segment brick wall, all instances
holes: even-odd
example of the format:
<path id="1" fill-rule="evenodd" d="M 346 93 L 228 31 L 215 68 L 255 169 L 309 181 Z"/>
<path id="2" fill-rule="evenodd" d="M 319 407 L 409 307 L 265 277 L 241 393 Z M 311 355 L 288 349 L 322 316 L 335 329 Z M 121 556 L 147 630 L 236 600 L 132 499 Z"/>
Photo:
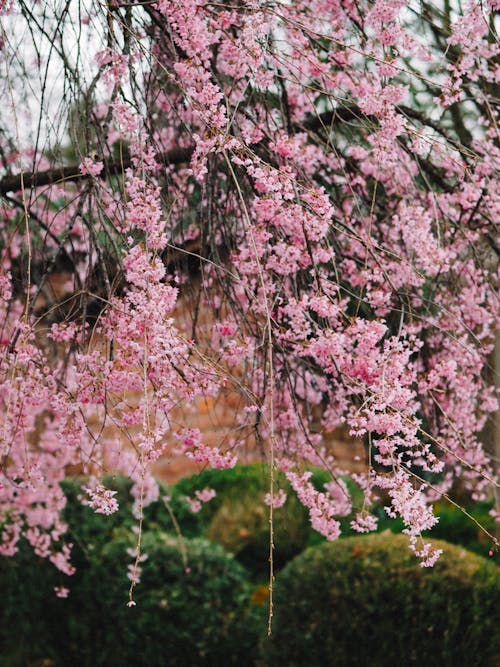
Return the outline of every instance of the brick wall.
<path id="1" fill-rule="evenodd" d="M 245 406 L 242 393 L 228 385 L 214 398 L 200 399 L 193 405 L 181 405 L 170 414 L 173 429 L 188 428 L 198 428 L 202 432 L 204 443 L 211 446 L 228 444 L 232 437 L 237 443 L 237 453 L 240 464 L 265 460 L 266 455 L 255 441 L 253 430 L 249 427 L 245 433 L 238 421 L 237 415 Z M 196 304 L 197 284 L 190 284 L 192 294 L 187 298 L 180 298 L 174 316 L 176 325 L 190 337 L 194 309 L 196 309 L 197 327 L 201 339 L 205 338 L 209 345 L 214 322 L 213 310 L 204 306 L 201 301 Z M 348 437 L 347 433 L 340 430 L 334 433 L 324 434 L 324 442 L 328 452 L 334 455 L 336 460 L 341 467 L 350 471 L 365 471 L 367 466 L 365 451 L 361 442 Z M 176 443 L 172 442 L 168 445 L 165 455 L 155 464 L 155 473 L 167 483 L 173 483 L 181 477 L 199 472 L 203 467 L 182 455 L 174 454 Z M 103 415 L 96 414 L 90 423 L 91 429 L 96 433 L 102 431 L 103 436 L 116 442 L 119 448 L 130 446 L 130 436 L 134 437 L 134 427 L 130 429 L 128 437 L 113 426 L 111 418 L 106 420 L 104 429 L 102 429 Z M 69 276 L 64 274 L 59 274 L 51 277 L 49 288 L 56 299 L 64 295 Z M 100 345 L 99 341 L 94 337 L 94 345 Z M 130 396 L 131 405 L 135 402 L 134 397 Z"/>

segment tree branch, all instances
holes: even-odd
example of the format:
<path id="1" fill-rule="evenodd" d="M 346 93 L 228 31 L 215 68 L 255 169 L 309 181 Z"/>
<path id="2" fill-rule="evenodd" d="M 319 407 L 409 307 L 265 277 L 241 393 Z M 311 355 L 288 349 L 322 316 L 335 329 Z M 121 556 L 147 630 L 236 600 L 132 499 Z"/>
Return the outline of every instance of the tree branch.
<path id="1" fill-rule="evenodd" d="M 80 173 L 79 165 L 69 165 L 71 166 L 53 168 L 45 171 L 20 173 L 6 177 L 0 181 L 0 195 L 4 195 L 10 192 L 19 192 L 22 188 L 26 189 L 71 181 L 76 182 L 89 179 L 89 175 Z M 156 158 L 164 164 L 181 164 L 189 161 L 193 149 L 176 148 Z M 132 165 L 129 156 L 120 160 L 105 162 L 104 168 L 99 177 L 103 179 L 113 175 L 121 174 Z"/>
<path id="2" fill-rule="evenodd" d="M 89 175 L 80 173 L 79 165 L 70 165 L 63 167 L 58 167 L 43 171 L 20 173 L 4 177 L 0 182 L 0 196 L 12 192 L 19 192 L 22 188 L 26 189 L 71 181 L 76 182 L 89 179 Z M 311 117 L 300 123 L 296 123 L 293 128 L 296 131 L 309 131 L 316 132 L 321 129 L 327 129 L 333 122 L 347 122 L 366 118 L 359 108 L 352 106 L 346 106 L 327 111 Z M 189 161 L 193 152 L 193 148 L 176 148 L 155 157 L 157 161 L 166 164 L 181 164 Z M 104 161 L 104 169 L 98 177 L 104 179 L 113 175 L 122 174 L 124 170 L 131 166 L 130 156 L 124 156 L 121 160 Z M 419 112 L 407 107 L 398 107 L 398 111 L 408 117 L 427 125 L 440 132 L 446 139 L 450 140 L 443 130 Z M 371 119 L 374 123 L 376 119 Z"/>

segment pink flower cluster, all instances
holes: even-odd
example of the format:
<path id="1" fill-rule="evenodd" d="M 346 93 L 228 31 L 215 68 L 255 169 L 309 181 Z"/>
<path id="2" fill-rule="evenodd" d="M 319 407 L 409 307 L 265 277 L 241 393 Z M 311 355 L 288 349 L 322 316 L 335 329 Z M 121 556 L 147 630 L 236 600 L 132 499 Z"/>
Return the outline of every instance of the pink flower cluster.
<path id="1" fill-rule="evenodd" d="M 189 508 L 192 513 L 198 513 L 202 508 L 202 504 L 207 503 L 216 496 L 216 492 L 214 489 L 207 488 L 195 491 L 195 498 L 188 496 L 185 497 L 186 501 L 188 504 Z"/>
<path id="2" fill-rule="evenodd" d="M 187 429 L 175 436 L 180 440 L 181 444 L 177 449 L 178 452 L 183 453 L 190 459 L 198 463 L 207 464 L 212 468 L 223 469 L 235 467 L 237 460 L 237 456 L 227 452 L 223 453 L 217 448 L 208 446 L 203 444 L 201 432 L 197 429 Z"/>
<path id="3" fill-rule="evenodd" d="M 95 177 L 99 176 L 102 171 L 104 166 L 102 161 L 95 161 L 86 156 L 80 165 L 80 172 L 85 175 L 89 175 Z"/>
<path id="4" fill-rule="evenodd" d="M 87 504 L 98 514 L 102 514 L 109 515 L 115 513 L 119 508 L 118 502 L 115 497 L 117 492 L 106 488 L 101 484 L 94 484 L 83 488 L 87 494 L 89 499 L 84 501 Z"/>
<path id="5" fill-rule="evenodd" d="M 330 541 L 337 539 L 340 533 L 340 524 L 334 517 L 336 511 L 334 502 L 323 492 L 317 491 L 309 480 L 312 475 L 312 472 L 306 472 L 301 475 L 293 472 L 287 472 L 286 476 L 302 504 L 309 509 L 309 513 L 312 527 L 327 538 Z"/>
<path id="6" fill-rule="evenodd" d="M 499 480 L 480 436 L 498 403 L 487 372 L 498 329 L 498 264 L 495 223 L 500 213 L 498 123 L 492 111 L 491 92 L 500 80 L 499 47 L 491 37 L 497 1 L 467 3 L 437 12 L 432 30 L 416 31 L 417 20 L 402 0 L 349 1 L 297 0 L 277 5 L 256 2 L 208 3 L 198 0 L 161 0 L 146 7 L 126 7 L 127 21 L 119 21 L 121 8 L 96 5 L 93 20 L 106 26 L 107 40 L 99 43 L 85 110 L 87 125 L 79 129 L 75 155 L 89 155 L 97 145 L 100 158 L 82 157 L 67 179 L 47 150 L 17 148 L 19 141 L 0 135 L 5 200 L 0 206 L 0 461 L 0 554 L 14 556 L 22 539 L 67 574 L 73 572 L 61 514 L 65 501 L 59 483 L 74 466 L 90 477 L 84 501 L 98 513 L 109 514 L 118 510 L 115 495 L 96 477 L 104 470 L 122 471 L 133 481 L 134 514 L 142 521 L 144 507 L 159 496 L 154 464 L 174 449 L 201 465 L 223 469 L 236 465 L 238 445 L 252 443 L 282 469 L 310 516 L 312 525 L 331 541 L 340 534 L 339 517 L 351 517 L 351 527 L 361 533 L 377 528 L 370 510 L 378 492 L 389 500 L 387 512 L 403 519 L 413 550 L 425 567 L 433 564 L 440 552 L 420 537 L 437 523 L 430 503 L 453 491 L 455 480 L 476 499 L 489 497 Z M 361 508 L 354 507 L 337 454 L 337 428 L 363 441 L 367 458 L 352 476 L 365 495 Z M 234 408 L 234 424 L 215 441 L 191 426 L 200 404 L 221 394 Z M 322 466 L 332 478 L 321 491 L 313 486 L 309 466 Z M 13 99 L 24 99 L 17 87 L 36 64 L 21 63 L 19 82 L 12 71 Z M 187 499 L 193 512 L 214 496 L 208 488 Z M 278 508 L 287 500 L 284 490 L 266 494 L 263 502 Z M 140 581 L 139 552 L 128 574 L 133 586 Z M 88 75 L 75 64 L 78 86 Z"/>

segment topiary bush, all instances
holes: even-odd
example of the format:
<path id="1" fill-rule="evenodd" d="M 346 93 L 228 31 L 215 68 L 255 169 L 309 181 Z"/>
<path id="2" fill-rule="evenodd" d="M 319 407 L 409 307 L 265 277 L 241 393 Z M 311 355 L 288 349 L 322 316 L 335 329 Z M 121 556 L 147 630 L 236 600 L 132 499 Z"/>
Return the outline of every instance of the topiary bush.
<path id="1" fill-rule="evenodd" d="M 228 470 L 207 470 L 198 475 L 183 479 L 176 485 L 172 498 L 176 500 L 176 507 L 181 507 L 182 495 L 194 496 L 195 491 L 206 487 L 214 489 L 217 494 L 198 514 L 203 535 L 216 542 L 232 553 L 258 578 L 265 575 L 269 567 L 269 510 L 264 501 L 265 495 L 269 490 L 269 470 L 266 464 L 239 465 Z M 274 511 L 274 561 L 277 571 L 309 545 L 323 542 L 324 538 L 311 528 L 308 511 L 299 501 L 283 473 L 277 471 L 275 478 L 277 486 L 287 494 L 286 504 Z M 318 490 L 322 490 L 325 483 L 332 480 L 326 471 L 315 469 L 311 481 Z M 355 500 L 355 504 L 360 504 L 361 491 L 351 482 L 349 489 Z M 341 522 L 343 530 L 349 531 L 350 517 L 345 517 Z M 182 530 L 183 522 L 179 520 Z"/>
<path id="2" fill-rule="evenodd" d="M 61 628 L 67 601 L 56 597 L 54 587 L 60 584 L 63 578 L 67 584 L 68 577 L 59 574 L 52 564 L 41 558 L 35 556 L 26 542 L 22 541 L 19 552 L 13 557 L 0 557 L 0 589 L 2 593 L 0 608 L 0 666 L 5 667 L 26 667 L 37 661 L 45 660 L 48 667 L 52 667 L 54 659 L 57 654 L 52 638 Z"/>
<path id="3" fill-rule="evenodd" d="M 133 498 L 130 493 L 132 483 L 129 478 L 117 474 L 104 476 L 102 484 L 107 488 L 117 492 L 116 498 L 119 508 L 117 512 L 107 516 L 97 513 L 89 507 L 82 504 L 79 498 L 86 495 L 81 487 L 86 485 L 86 477 L 67 478 L 60 484 L 67 498 L 67 504 L 63 512 L 63 516 L 68 525 L 67 541 L 73 542 L 72 561 L 78 567 L 85 563 L 88 557 L 88 552 L 96 548 L 96 544 L 108 543 L 118 531 L 120 535 L 124 529 L 129 530 L 138 525 L 138 519 L 133 513 Z M 159 498 L 143 508 L 144 520 L 143 524 L 146 530 L 165 532 L 175 534 L 179 528 L 182 536 L 187 538 L 202 536 L 205 528 L 204 517 L 191 512 L 184 494 L 159 482 Z M 163 499 L 168 498 L 168 505 Z"/>
<path id="4" fill-rule="evenodd" d="M 236 466 L 232 469 L 220 470 L 209 470 L 182 480 L 176 485 L 174 495 L 178 507 L 181 499 L 177 494 L 193 495 L 196 490 L 207 487 L 216 490 L 216 496 L 208 503 L 204 505 L 199 515 L 203 527 L 202 534 L 210 540 L 220 544 L 250 570 L 256 578 L 260 578 L 267 573 L 269 566 L 269 509 L 264 502 L 265 495 L 269 490 L 269 470 L 267 465 L 258 464 Z M 287 500 L 284 506 L 276 509 L 274 513 L 274 558 L 277 570 L 306 547 L 311 530 L 306 509 L 301 505 L 282 473 L 275 474 L 277 486 L 287 492 Z M 320 475 L 316 474 L 316 483 L 321 483 Z M 322 473 L 325 482 L 328 478 L 326 473 Z"/>
<path id="5" fill-rule="evenodd" d="M 131 561 L 125 550 L 133 544 L 128 536 L 119 537 L 104 547 L 82 578 L 82 586 L 74 600 L 86 621 L 84 625 L 72 628 L 72 639 L 75 647 L 96 643 L 98 650 L 89 652 L 85 665 L 124 665 L 129 663 L 140 666 L 163 665 L 253 665 L 255 658 L 258 630 L 254 609 L 250 603 L 250 591 L 245 570 L 219 546 L 202 539 L 182 540 L 164 533 L 145 533 L 142 547 L 148 558 L 142 564 L 141 581 L 133 593 L 137 605 L 131 608 L 126 607 L 128 589 L 127 566 Z"/>
<path id="6" fill-rule="evenodd" d="M 100 535 L 103 541 L 108 541 L 114 530 L 118 527 L 125 527 L 130 528 L 138 523 L 138 519 L 133 514 L 133 498 L 130 493 L 132 482 L 129 478 L 117 474 L 104 476 L 102 483 L 105 487 L 118 493 L 114 496 L 118 502 L 119 508 L 117 512 L 108 516 L 97 514 L 90 508 L 80 503 L 79 496 L 86 496 L 82 488 L 87 480 L 83 477 L 67 478 L 60 484 L 67 498 L 67 504 L 64 510 L 64 518 L 68 524 L 70 539 L 78 544 L 85 544 L 88 539 L 92 540 Z M 197 536 L 201 534 L 203 528 L 199 518 L 188 510 L 188 506 L 181 493 L 174 493 L 159 481 L 159 499 L 146 506 L 143 511 L 144 515 L 144 523 L 147 528 L 175 532 L 175 527 L 168 509 L 163 499 L 171 496 L 168 504 L 173 514 L 183 527 L 183 533 L 186 537 Z"/>
<path id="7" fill-rule="evenodd" d="M 439 522 L 426 535 L 432 539 L 441 539 L 462 546 L 471 551 L 487 558 L 491 545 L 491 541 L 483 530 L 468 516 L 459 508 L 445 501 L 434 504 L 434 512 L 439 518 Z M 495 518 L 489 513 L 494 505 L 493 501 L 487 502 L 465 503 L 464 506 L 468 514 L 472 517 L 485 529 L 491 534 L 495 534 Z M 382 505 L 377 505 L 371 509 L 378 518 L 378 532 L 389 530 L 394 533 L 401 533 L 404 527 L 403 521 L 399 518 L 395 519 L 388 517 Z"/>
<path id="8" fill-rule="evenodd" d="M 268 490 L 269 482 L 269 473 L 268 466 L 263 464 L 251 464 L 247 465 L 240 465 L 227 469 L 207 469 L 202 472 L 180 480 L 173 489 L 172 498 L 176 503 L 176 509 L 180 504 L 184 496 L 194 496 L 195 492 L 204 488 L 211 488 L 216 491 L 216 495 L 210 502 L 202 504 L 202 509 L 197 515 L 200 520 L 203 532 L 208 527 L 218 510 L 224 505 L 238 499 L 243 495 L 248 496 L 258 496 Z"/>
<path id="9" fill-rule="evenodd" d="M 284 665 L 288 667 L 345 666 L 393 667 L 397 665 L 420 665 L 446 667 L 498 664 L 492 657 L 500 652 L 500 574 L 492 563 L 462 548 L 432 540 L 445 551 L 432 569 L 422 569 L 408 548 L 408 537 L 387 533 L 347 538 L 309 549 L 289 563 L 276 579 L 273 635 L 262 643 L 262 666 Z"/>
<path id="10" fill-rule="evenodd" d="M 242 491 L 236 498 L 228 497 L 215 514 L 205 533 L 210 540 L 217 542 L 230 552 L 256 575 L 262 575 L 269 570 L 269 546 L 270 540 L 269 509 L 264 503 L 264 490 L 254 493 Z M 273 537 L 274 547 L 273 558 L 275 566 L 278 569 L 303 550 L 307 545 L 311 529 L 307 512 L 295 496 L 290 496 L 284 506 L 275 509 L 273 516 Z"/>
<path id="11" fill-rule="evenodd" d="M 251 593 L 244 568 L 220 547 L 201 539 L 184 540 L 162 533 L 145 532 L 143 536 L 143 551 L 149 557 L 141 563 L 142 573 L 134 595 L 136 606 L 127 608 L 129 582 L 126 568 L 132 561 L 126 550 L 134 545 L 134 536 L 125 530 L 106 544 L 94 542 L 94 547 L 88 552 L 88 560 L 70 580 L 71 592 L 66 599 L 56 598 L 53 588 L 58 582 L 58 575 L 50 564 L 25 550 L 18 557 L 0 560 L 0 584 L 2 591 L 0 642 L 2 667 L 23 667 L 38 661 L 58 667 L 77 665 L 81 667 L 120 667 L 130 663 L 138 667 L 200 665 L 254 665 L 258 634 L 264 633 L 263 611 L 250 604 Z"/>

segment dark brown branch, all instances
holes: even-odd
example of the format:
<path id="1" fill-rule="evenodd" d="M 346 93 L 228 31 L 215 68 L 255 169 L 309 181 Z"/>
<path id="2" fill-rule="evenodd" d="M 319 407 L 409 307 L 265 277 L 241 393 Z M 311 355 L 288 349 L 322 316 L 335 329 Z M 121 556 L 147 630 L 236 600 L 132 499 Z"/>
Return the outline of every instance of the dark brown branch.
<path id="1" fill-rule="evenodd" d="M 0 195 L 4 195 L 10 192 L 16 192 L 25 189 L 63 183 L 68 181 L 75 182 L 89 179 L 91 177 L 81 173 L 77 164 L 64 167 L 60 167 L 38 172 L 29 172 L 8 176 L 0 181 Z M 164 164 L 181 164 L 189 161 L 192 153 L 192 149 L 175 148 L 157 157 L 158 161 Z M 121 160 L 105 162 L 103 170 L 99 177 L 104 179 L 112 175 L 122 174 L 124 170 L 131 166 L 130 157 L 125 157 Z"/>
<path id="2" fill-rule="evenodd" d="M 77 164 L 63 167 L 58 167 L 43 171 L 19 173 L 7 176 L 0 181 L 0 196 L 12 192 L 18 192 L 23 189 L 27 189 L 68 182 L 77 182 L 88 179 L 91 177 L 81 173 Z M 295 129 L 300 130 L 304 129 L 314 131 L 334 121 L 346 121 L 363 116 L 358 110 L 346 107 L 323 113 L 313 117 L 297 125 Z M 163 164 L 181 164 L 189 161 L 193 152 L 193 148 L 176 148 L 156 157 L 157 161 Z M 103 179 L 113 175 L 118 175 L 131 166 L 130 156 L 124 156 L 119 160 L 105 162 L 104 168 L 99 177 Z"/>
<path id="3" fill-rule="evenodd" d="M 64 167 L 60 167 L 38 172 L 26 172 L 22 174 L 9 175 L 0 181 L 0 196 L 12 192 L 19 192 L 22 188 L 27 189 L 71 181 L 76 182 L 89 179 L 88 175 L 81 173 L 77 164 Z M 327 129 L 333 122 L 349 122 L 355 120 L 360 120 L 367 117 L 356 107 L 348 106 L 324 112 L 295 125 L 293 129 L 300 131 L 304 130 L 316 132 L 321 129 Z M 193 148 L 177 148 L 157 156 L 157 161 L 163 164 L 181 164 L 189 161 L 193 152 Z M 104 168 L 100 175 L 102 179 L 115 175 L 122 174 L 124 170 L 131 166 L 130 156 L 125 156 L 120 160 L 105 162 Z M 442 129 L 438 128 L 428 119 L 420 113 L 407 107 L 398 107 L 399 111 L 408 117 L 415 119 L 443 133 Z M 369 119 L 374 123 L 376 119 Z"/>

